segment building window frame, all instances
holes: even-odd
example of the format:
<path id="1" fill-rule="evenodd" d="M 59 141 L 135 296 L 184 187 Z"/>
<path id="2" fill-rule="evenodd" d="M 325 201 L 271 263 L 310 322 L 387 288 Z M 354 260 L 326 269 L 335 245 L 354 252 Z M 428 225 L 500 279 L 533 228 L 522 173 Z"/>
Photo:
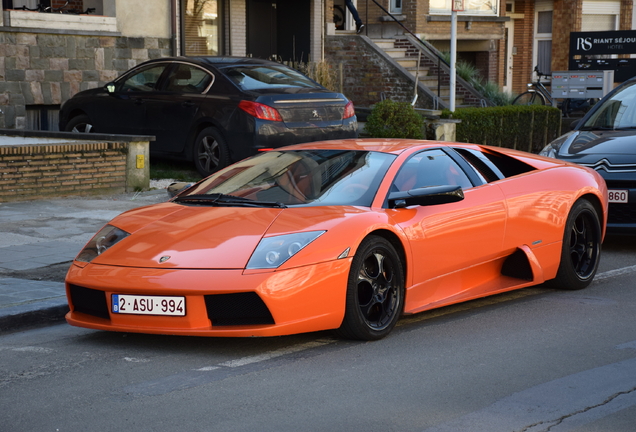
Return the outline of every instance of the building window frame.
<path id="1" fill-rule="evenodd" d="M 495 0 L 479 0 L 471 2 L 465 2 L 465 10 L 462 12 L 458 12 L 458 15 L 481 16 L 499 16 L 499 1 Z M 452 0 L 430 0 L 430 9 L 429 13 L 432 15 L 451 15 L 451 6 Z"/>

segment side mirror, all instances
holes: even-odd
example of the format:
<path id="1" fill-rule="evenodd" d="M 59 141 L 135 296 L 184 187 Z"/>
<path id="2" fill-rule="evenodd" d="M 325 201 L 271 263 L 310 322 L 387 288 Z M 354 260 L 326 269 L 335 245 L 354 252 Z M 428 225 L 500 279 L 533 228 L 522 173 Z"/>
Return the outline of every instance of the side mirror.
<path id="1" fill-rule="evenodd" d="M 104 87 L 107 92 L 111 94 L 115 92 L 115 83 L 113 82 L 108 82 Z"/>
<path id="2" fill-rule="evenodd" d="M 464 199 L 464 195 L 460 186 L 452 185 L 445 185 L 443 186 L 436 186 L 414 189 L 404 192 L 393 192 L 389 194 L 388 200 L 390 208 L 401 208 L 416 205 L 422 206 L 443 204 L 457 202 Z"/>
<path id="3" fill-rule="evenodd" d="M 191 186 L 192 186 L 193 183 L 183 182 L 174 182 L 176 183 L 171 183 L 167 188 L 167 192 L 170 198 L 172 198 L 185 189 Z"/>
<path id="4" fill-rule="evenodd" d="M 570 130 L 574 130 L 578 125 L 580 123 L 581 119 L 578 119 L 570 123 Z"/>

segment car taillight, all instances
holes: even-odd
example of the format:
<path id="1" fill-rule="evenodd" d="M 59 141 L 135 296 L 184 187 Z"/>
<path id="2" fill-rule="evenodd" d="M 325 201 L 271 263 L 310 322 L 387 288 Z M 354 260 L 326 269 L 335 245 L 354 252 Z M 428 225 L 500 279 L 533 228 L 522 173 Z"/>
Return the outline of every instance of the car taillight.
<path id="1" fill-rule="evenodd" d="M 345 107 L 344 113 L 343 115 L 343 119 L 345 119 L 353 117 L 355 115 L 355 111 L 353 103 L 350 100 Z"/>
<path id="2" fill-rule="evenodd" d="M 282 117 L 276 109 L 266 105 L 259 103 L 251 101 L 244 101 L 239 102 L 239 108 L 246 112 L 254 117 L 265 120 L 278 121 L 283 121 Z"/>

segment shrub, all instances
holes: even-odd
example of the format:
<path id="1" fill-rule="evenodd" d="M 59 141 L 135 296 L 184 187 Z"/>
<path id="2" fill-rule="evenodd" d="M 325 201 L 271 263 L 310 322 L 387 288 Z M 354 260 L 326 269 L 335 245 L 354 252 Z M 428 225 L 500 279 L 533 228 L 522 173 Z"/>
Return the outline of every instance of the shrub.
<path id="1" fill-rule="evenodd" d="M 424 122 L 422 116 L 418 114 L 412 106 L 406 102 L 397 102 L 387 99 L 376 104 L 367 119 L 365 130 L 371 137 L 380 138 L 401 138 L 422 139 Z"/>
<path id="2" fill-rule="evenodd" d="M 338 70 L 325 60 L 318 62 L 299 63 L 296 69 L 329 90 L 334 91 L 343 92 L 339 87 Z"/>
<path id="3" fill-rule="evenodd" d="M 457 124 L 456 141 L 512 148 L 530 152 L 537 153 L 546 145 L 560 135 L 561 113 L 559 109 L 548 106 L 524 106 L 512 105 L 512 106 L 477 108 L 457 108 L 453 114 L 448 110 L 443 111 L 442 118 L 449 118 L 460 119 L 461 123 Z"/>

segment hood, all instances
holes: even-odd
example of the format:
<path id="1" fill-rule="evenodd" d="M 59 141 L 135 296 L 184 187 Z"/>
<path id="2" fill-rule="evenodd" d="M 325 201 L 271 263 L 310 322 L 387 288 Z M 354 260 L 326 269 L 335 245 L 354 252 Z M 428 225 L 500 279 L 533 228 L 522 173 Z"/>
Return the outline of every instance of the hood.
<path id="1" fill-rule="evenodd" d="M 598 160 L 601 156 L 605 157 L 618 156 L 625 160 L 629 159 L 632 162 L 636 162 L 636 130 L 624 131 L 601 131 L 575 131 L 568 135 L 561 145 L 560 153 L 563 157 L 590 158 Z"/>
<path id="2" fill-rule="evenodd" d="M 172 203 L 168 203 L 125 213 L 114 219 L 111 224 L 131 234 L 92 261 L 96 264 L 112 265 L 132 267 L 210 269 L 241 269 L 245 267 L 252 253 L 267 230 L 284 209 L 259 208 L 215 207 L 185 206 Z"/>

